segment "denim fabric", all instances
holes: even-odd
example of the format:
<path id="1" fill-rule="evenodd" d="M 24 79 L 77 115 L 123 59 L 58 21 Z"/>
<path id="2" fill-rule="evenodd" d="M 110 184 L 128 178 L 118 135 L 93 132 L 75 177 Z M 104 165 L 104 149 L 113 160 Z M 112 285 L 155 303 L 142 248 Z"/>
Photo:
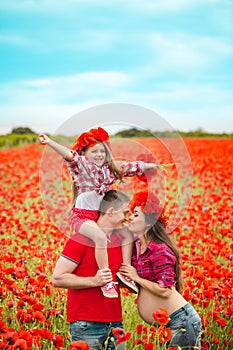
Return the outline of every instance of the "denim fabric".
<path id="1" fill-rule="evenodd" d="M 90 345 L 90 350 L 104 349 L 102 350 L 116 349 L 116 343 L 117 339 L 115 335 L 112 334 L 112 329 L 119 327 L 123 329 L 123 325 L 122 322 L 99 322 L 81 321 L 77 321 L 70 324 L 70 332 L 72 340 L 73 341 L 79 340 L 83 340 Z M 118 347 L 119 350 L 123 350 L 126 348 L 122 342 Z"/>
<path id="2" fill-rule="evenodd" d="M 176 346 L 185 347 L 185 349 L 193 349 L 194 345 L 197 349 L 201 349 L 201 343 L 200 345 L 201 335 L 201 326 L 202 328 L 201 320 L 198 314 L 194 308 L 188 303 L 183 307 L 176 311 L 170 315 L 170 320 L 166 327 L 171 327 L 172 334 L 170 344 L 170 346 Z M 186 331 L 181 332 L 182 329 Z"/>

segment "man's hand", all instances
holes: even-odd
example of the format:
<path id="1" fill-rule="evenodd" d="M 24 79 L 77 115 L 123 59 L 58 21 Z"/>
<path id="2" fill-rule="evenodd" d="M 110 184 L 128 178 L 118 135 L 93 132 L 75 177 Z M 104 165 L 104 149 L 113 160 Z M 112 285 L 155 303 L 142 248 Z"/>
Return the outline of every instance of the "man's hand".
<path id="1" fill-rule="evenodd" d="M 105 268 L 103 269 L 99 269 L 94 277 L 94 282 L 96 285 L 97 286 L 102 286 L 109 282 L 110 282 L 114 279 L 112 277 L 112 273 L 110 269 L 109 268 Z"/>

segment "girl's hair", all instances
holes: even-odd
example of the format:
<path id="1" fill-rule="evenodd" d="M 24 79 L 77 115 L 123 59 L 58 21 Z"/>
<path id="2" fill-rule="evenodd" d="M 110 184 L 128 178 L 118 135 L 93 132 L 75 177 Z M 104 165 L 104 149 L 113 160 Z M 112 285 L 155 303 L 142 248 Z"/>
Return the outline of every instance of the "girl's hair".
<path id="1" fill-rule="evenodd" d="M 159 220 L 155 221 L 155 219 L 154 214 L 146 214 L 144 213 L 146 220 L 146 222 L 151 225 L 150 226 L 149 230 L 145 233 L 146 238 L 150 239 L 154 241 L 159 244 L 163 243 L 167 245 L 173 252 L 175 254 L 176 260 L 175 268 L 176 278 L 176 287 L 177 291 L 181 293 L 183 290 L 183 281 L 180 264 L 180 256 L 179 251 L 175 243 L 172 239 L 167 232 L 163 223 Z"/>
<path id="2" fill-rule="evenodd" d="M 116 179 L 122 180 L 122 174 L 120 170 L 117 166 L 114 160 L 110 150 L 108 146 L 105 142 L 97 141 L 98 143 L 103 145 L 106 153 L 106 156 L 105 163 L 108 163 L 110 171 L 113 173 Z M 75 204 L 78 194 L 77 188 L 75 186 L 73 181 L 72 186 L 72 196 L 71 207 L 69 211 L 69 215 L 70 214 L 72 209 L 75 205 Z M 92 146 L 87 145 L 81 150 L 77 150 L 77 151 L 79 155 L 84 155 L 87 150 L 91 147 L 94 147 Z"/>

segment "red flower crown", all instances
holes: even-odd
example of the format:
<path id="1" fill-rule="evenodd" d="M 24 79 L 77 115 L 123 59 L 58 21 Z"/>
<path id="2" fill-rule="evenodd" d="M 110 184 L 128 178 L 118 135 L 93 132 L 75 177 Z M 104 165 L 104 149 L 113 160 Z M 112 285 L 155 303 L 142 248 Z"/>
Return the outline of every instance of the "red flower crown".
<path id="1" fill-rule="evenodd" d="M 160 204 L 160 202 L 157 196 L 150 192 L 144 191 L 140 191 L 136 193 L 135 193 L 131 201 L 130 206 L 131 211 L 133 211 L 136 206 L 140 207 L 143 212 L 148 215 L 154 214 L 155 215 L 155 219 L 160 221 L 161 222 L 166 226 L 167 224 L 167 220 L 164 214 L 164 209 Z"/>
<path id="2" fill-rule="evenodd" d="M 109 135 L 103 128 L 100 127 L 91 129 L 87 132 L 82 133 L 77 139 L 76 143 L 75 144 L 72 148 L 78 151 L 84 150 L 82 149 L 87 146 L 91 147 L 97 144 L 99 142 L 97 141 L 103 142 L 107 142 L 109 139 Z"/>

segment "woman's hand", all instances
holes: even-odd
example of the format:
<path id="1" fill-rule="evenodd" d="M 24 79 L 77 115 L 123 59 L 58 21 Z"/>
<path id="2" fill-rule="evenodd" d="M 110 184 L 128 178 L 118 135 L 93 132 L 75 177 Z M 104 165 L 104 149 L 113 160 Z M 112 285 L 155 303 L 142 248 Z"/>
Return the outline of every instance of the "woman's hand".
<path id="1" fill-rule="evenodd" d="M 136 269 L 132 266 L 127 264 L 122 263 L 121 268 L 120 266 L 119 272 L 126 277 L 127 277 L 131 280 L 136 281 L 134 282 L 138 282 L 138 281 L 140 278 L 137 273 Z"/>

